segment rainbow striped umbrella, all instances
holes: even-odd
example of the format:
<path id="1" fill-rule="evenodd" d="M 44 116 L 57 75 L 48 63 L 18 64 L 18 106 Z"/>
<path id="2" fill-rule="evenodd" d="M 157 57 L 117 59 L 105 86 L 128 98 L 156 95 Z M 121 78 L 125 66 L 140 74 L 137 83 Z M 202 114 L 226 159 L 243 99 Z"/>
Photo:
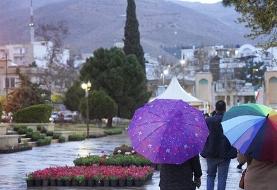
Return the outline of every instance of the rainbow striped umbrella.
<path id="1" fill-rule="evenodd" d="M 224 115 L 222 124 L 224 133 L 229 140 L 232 145 L 238 149 L 241 153 L 252 157 L 258 160 L 263 161 L 268 161 L 277 162 L 277 112 L 271 108 L 263 105 L 255 104 L 244 104 L 232 108 Z"/>

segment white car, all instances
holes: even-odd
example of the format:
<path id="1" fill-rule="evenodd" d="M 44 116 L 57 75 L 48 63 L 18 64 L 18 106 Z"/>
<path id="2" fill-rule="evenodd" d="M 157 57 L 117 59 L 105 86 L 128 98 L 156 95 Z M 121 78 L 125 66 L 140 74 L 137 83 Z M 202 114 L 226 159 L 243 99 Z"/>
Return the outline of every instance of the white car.
<path id="1" fill-rule="evenodd" d="M 66 122 L 73 122 L 73 115 L 71 114 L 67 114 L 65 115 L 64 116 L 63 121 Z"/>
<path id="2" fill-rule="evenodd" d="M 52 112 L 51 117 L 50 115 L 50 120 L 54 122 L 58 121 L 59 119 L 59 114 L 56 112 Z"/>

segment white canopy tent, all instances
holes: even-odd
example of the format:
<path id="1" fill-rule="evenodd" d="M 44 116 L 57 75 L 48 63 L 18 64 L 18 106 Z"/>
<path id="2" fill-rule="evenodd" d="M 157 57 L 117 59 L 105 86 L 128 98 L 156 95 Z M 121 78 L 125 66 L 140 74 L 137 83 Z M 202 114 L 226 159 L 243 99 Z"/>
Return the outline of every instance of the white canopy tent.
<path id="1" fill-rule="evenodd" d="M 188 103 L 193 106 L 197 106 L 199 108 L 204 111 L 206 111 L 207 102 L 200 100 L 190 94 L 183 89 L 179 83 L 177 78 L 175 77 L 173 77 L 169 85 L 165 91 L 160 95 L 153 99 L 152 100 L 152 101 L 156 99 L 175 99 L 182 100 Z"/>

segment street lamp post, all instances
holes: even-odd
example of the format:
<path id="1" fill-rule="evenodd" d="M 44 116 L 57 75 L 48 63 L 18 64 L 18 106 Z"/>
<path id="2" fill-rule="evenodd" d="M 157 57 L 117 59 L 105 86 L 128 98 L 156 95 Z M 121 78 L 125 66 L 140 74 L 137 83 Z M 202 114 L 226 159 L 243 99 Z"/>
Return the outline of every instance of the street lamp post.
<path id="1" fill-rule="evenodd" d="M 88 93 L 91 88 L 91 83 L 89 80 L 87 83 L 83 83 L 81 84 L 81 88 L 85 90 L 86 102 L 86 116 L 87 132 L 87 138 L 89 138 L 89 99 L 88 95 L 89 95 Z"/>
<path id="2" fill-rule="evenodd" d="M 8 73 L 8 55 L 9 54 L 5 53 L 5 61 L 6 65 L 5 80 L 5 85 L 6 89 L 5 87 L 6 93 L 6 102 L 8 99 L 8 77 L 7 79 Z"/>
<path id="3" fill-rule="evenodd" d="M 169 70 L 167 68 L 166 71 L 165 69 L 161 75 L 162 79 L 162 83 L 164 87 L 165 80 L 165 76 L 169 74 Z"/>

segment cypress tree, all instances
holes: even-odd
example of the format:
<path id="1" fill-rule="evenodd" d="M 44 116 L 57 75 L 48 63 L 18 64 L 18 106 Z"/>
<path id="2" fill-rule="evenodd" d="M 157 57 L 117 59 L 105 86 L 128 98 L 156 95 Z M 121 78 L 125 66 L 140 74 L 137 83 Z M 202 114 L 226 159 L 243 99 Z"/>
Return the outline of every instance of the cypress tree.
<path id="1" fill-rule="evenodd" d="M 136 14 L 136 7 L 135 0 L 126 0 L 128 1 L 127 10 L 127 15 L 125 27 L 125 32 L 124 47 L 124 51 L 126 55 L 128 55 L 132 54 L 136 55 L 139 62 L 142 66 L 145 73 L 145 67 L 144 52 L 140 42 L 140 38 L 139 25 Z"/>

